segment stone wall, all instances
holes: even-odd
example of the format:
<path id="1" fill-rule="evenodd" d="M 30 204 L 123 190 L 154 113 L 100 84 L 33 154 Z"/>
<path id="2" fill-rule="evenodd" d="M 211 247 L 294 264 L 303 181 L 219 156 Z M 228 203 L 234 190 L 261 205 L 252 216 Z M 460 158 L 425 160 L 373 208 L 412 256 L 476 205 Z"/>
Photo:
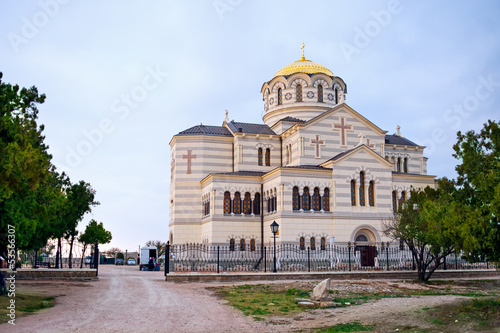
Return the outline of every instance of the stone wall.
<path id="1" fill-rule="evenodd" d="M 222 273 L 218 274 L 214 273 L 169 273 L 165 280 L 169 282 L 178 282 L 182 283 L 191 282 L 223 282 L 246 281 L 254 281 L 265 280 L 269 281 L 278 280 L 323 280 L 328 278 L 332 280 L 349 280 L 372 279 L 387 279 L 406 280 L 417 279 L 417 272 L 385 271 L 366 271 L 362 272 L 320 272 L 309 273 L 305 272 L 289 273 Z M 482 270 L 440 270 L 433 273 L 432 279 L 463 278 L 480 278 L 496 276 L 500 275 L 500 272 L 494 269 L 486 269 Z"/>
<path id="2" fill-rule="evenodd" d="M 16 280 L 37 280 L 41 279 L 68 280 L 80 280 L 84 281 L 97 280 L 96 271 L 95 269 L 43 269 L 45 268 L 35 269 L 24 268 L 16 270 Z M 14 272 L 10 270 L 3 269 L 1 270 L 5 277 L 11 276 Z"/>

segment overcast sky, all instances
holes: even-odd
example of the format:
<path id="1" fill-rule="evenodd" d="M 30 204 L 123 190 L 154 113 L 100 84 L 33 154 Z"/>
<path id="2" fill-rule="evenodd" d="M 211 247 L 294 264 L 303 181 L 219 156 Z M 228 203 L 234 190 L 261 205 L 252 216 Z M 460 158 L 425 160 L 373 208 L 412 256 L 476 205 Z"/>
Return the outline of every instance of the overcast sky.
<path id="1" fill-rule="evenodd" d="M 93 186 L 101 203 L 80 225 L 81 231 L 91 217 L 103 223 L 113 234 L 112 242 L 102 248 L 116 247 L 133 251 L 150 239 L 168 240 L 170 150 L 169 142 L 176 133 L 198 124 L 222 125 L 225 109 L 229 109 L 229 119 L 243 122 L 262 123 L 263 102 L 260 88 L 282 67 L 301 58 L 301 42 L 305 43 L 305 57 L 326 66 L 345 81 L 348 87 L 346 103 L 391 135 L 400 124 L 402 135 L 418 144 L 427 146 L 428 174 L 455 178 L 454 166 L 458 163 L 452 156 L 457 131 L 479 130 L 488 119 L 499 121 L 500 82 L 500 3 L 496 1 L 308 1 L 257 1 L 241 0 L 175 1 L 74 1 L 62 0 L 14 1 L 0 0 L 0 68 L 5 82 L 27 87 L 34 85 L 48 97 L 40 109 L 40 123 L 45 124 L 46 141 L 58 170 L 67 172 L 73 182 L 84 180 Z"/>

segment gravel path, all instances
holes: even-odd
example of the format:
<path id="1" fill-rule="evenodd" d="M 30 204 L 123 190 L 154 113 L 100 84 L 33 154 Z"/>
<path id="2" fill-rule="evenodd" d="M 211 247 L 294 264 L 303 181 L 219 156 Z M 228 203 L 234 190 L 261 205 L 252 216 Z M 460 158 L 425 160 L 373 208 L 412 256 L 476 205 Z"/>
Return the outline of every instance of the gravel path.
<path id="1" fill-rule="evenodd" d="M 26 317 L 18 318 L 15 326 L 7 324 L 0 325 L 0 332 L 166 332 L 203 332 L 244 331 L 248 332 L 265 331 L 263 325 L 244 316 L 236 310 L 224 305 L 222 301 L 214 297 L 205 288 L 191 284 L 181 285 L 164 282 L 163 272 L 140 272 L 137 267 L 118 266 L 114 267 L 102 265 L 99 272 L 99 282 L 62 282 L 36 281 L 24 282 L 20 281 L 19 288 L 24 291 L 40 291 L 44 294 L 58 296 L 54 307 Z"/>
<path id="2" fill-rule="evenodd" d="M 425 327 L 429 325 L 420 313 L 422 308 L 458 302 L 462 297 L 449 295 L 402 298 L 389 298 L 352 307 L 314 310 L 291 316 L 267 318 L 264 322 L 258 322 L 227 305 L 205 287 L 221 285 L 217 283 L 165 283 L 163 272 L 140 272 L 137 267 L 119 266 L 100 266 L 99 281 L 91 282 L 45 281 L 19 281 L 18 291 L 40 293 L 47 296 L 57 296 L 55 306 L 26 317 L 17 318 L 15 326 L 7 324 L 0 325 L 0 332 L 183 332 L 290 332 L 295 331 L 308 332 L 312 328 L 331 326 L 340 323 L 359 321 L 366 324 L 377 323 L 376 332 L 386 332 L 385 328 L 403 325 Z M 334 281 L 334 289 L 359 288 L 369 291 L 386 289 L 398 285 L 391 282 L 379 280 L 365 280 L 352 284 L 347 281 L 342 282 Z M 301 284 L 305 282 L 279 281 L 279 283 Z"/>

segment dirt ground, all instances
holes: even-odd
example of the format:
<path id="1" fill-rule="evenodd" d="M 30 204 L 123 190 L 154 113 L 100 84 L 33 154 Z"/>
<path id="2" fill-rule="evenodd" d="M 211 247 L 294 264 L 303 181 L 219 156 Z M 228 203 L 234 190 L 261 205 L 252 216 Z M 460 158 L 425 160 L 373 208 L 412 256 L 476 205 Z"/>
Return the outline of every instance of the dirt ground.
<path id="1" fill-rule="evenodd" d="M 205 332 L 223 332 L 232 331 L 257 332 L 283 332 L 298 331 L 356 321 L 367 324 L 384 322 L 388 324 L 426 327 L 417 310 L 429 307 L 455 302 L 463 297 L 457 296 L 429 296 L 405 298 L 387 298 L 364 304 L 350 307 L 314 310 L 290 317 L 273 318 L 260 322 L 244 316 L 241 312 L 227 305 L 204 287 L 221 285 L 214 283 L 202 283 L 181 284 L 164 282 L 163 272 L 140 272 L 137 267 L 119 266 L 100 266 L 99 281 L 92 282 L 44 281 L 18 281 L 17 291 L 24 292 L 40 293 L 47 296 L 56 296 L 56 305 L 32 315 L 17 318 L 15 326 L 4 324 L 0 325 L 0 332 Z M 359 288 L 369 291 L 379 291 L 389 288 L 397 288 L 391 282 L 374 280 L 353 283 L 332 281 L 332 288 Z"/>

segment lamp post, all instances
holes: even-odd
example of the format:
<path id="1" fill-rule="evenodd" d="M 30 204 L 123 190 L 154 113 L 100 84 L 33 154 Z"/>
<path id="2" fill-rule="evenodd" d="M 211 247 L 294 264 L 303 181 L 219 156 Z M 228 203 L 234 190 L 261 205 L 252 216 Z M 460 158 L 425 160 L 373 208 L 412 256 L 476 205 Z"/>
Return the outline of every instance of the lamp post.
<path id="1" fill-rule="evenodd" d="M 276 267 L 276 233 L 277 233 L 279 228 L 279 224 L 276 223 L 276 221 L 273 221 L 273 222 L 270 226 L 272 232 L 274 237 L 274 268 L 273 272 L 275 273 L 277 272 Z"/>

